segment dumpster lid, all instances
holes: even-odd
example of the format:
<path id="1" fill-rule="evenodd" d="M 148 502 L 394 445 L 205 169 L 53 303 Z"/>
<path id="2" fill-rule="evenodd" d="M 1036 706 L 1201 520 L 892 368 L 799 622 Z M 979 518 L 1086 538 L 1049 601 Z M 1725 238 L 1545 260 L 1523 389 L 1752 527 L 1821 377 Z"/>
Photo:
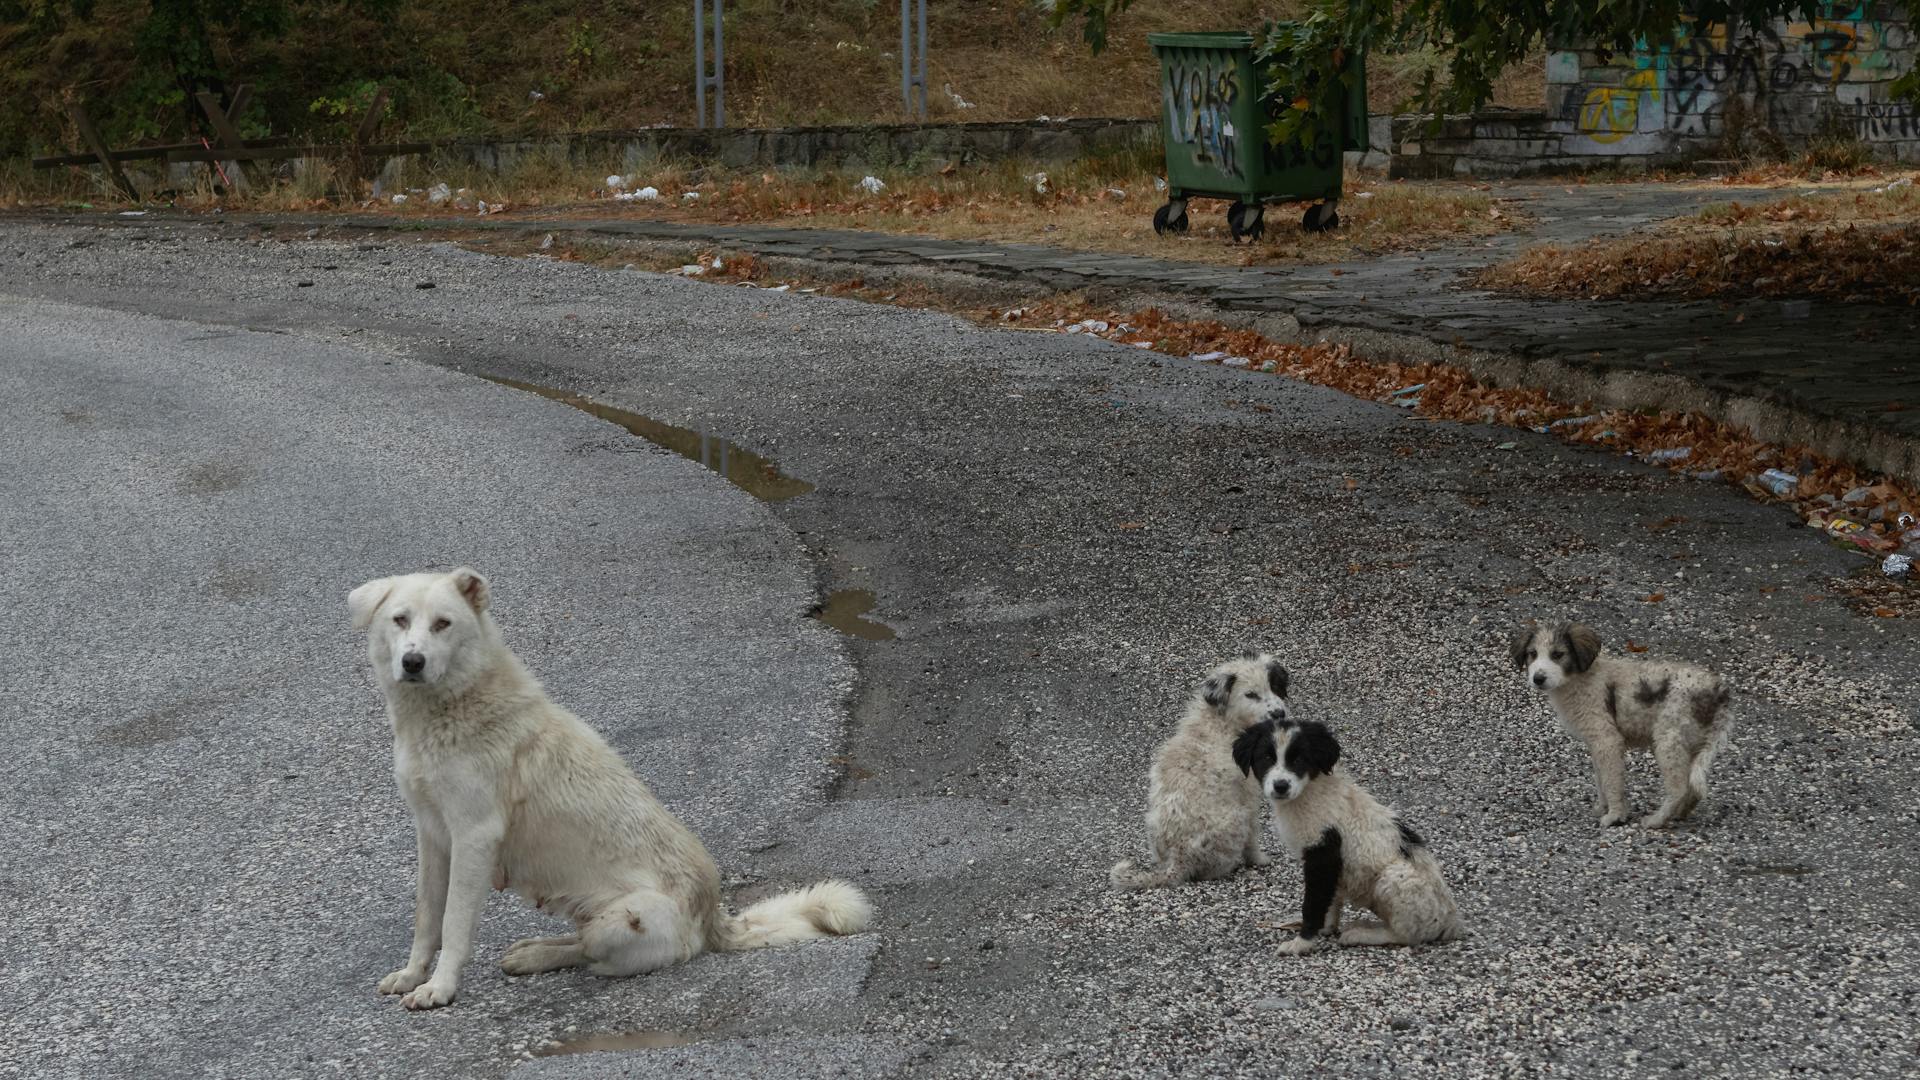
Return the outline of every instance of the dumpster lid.
<path id="1" fill-rule="evenodd" d="M 1244 49 L 1252 47 L 1254 39 L 1251 33 L 1243 31 L 1216 31 L 1218 32 L 1152 33 L 1147 35 L 1150 46 L 1160 48 Z"/>

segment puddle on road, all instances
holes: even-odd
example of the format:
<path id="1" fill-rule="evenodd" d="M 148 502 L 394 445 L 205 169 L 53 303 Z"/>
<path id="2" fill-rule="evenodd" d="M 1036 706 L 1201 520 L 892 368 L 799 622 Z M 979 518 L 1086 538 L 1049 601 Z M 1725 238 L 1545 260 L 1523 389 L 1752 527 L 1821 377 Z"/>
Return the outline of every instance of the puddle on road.
<path id="1" fill-rule="evenodd" d="M 551 1042 L 534 1052 L 535 1056 L 544 1057 L 584 1053 L 668 1048 L 689 1045 L 697 1041 L 694 1037 L 675 1032 L 650 1030 L 616 1034 L 590 1035 L 571 1040 Z"/>
<path id="2" fill-rule="evenodd" d="M 676 426 L 639 414 L 596 402 L 589 398 L 559 389 L 501 377 L 483 376 L 488 381 L 555 400 L 621 426 L 630 433 L 697 462 L 762 501 L 783 501 L 814 491 L 814 484 L 785 475 L 772 461 L 708 432 Z"/>
<path id="3" fill-rule="evenodd" d="M 816 607 L 807 614 L 842 633 L 869 641 L 893 640 L 896 633 L 883 623 L 862 617 L 876 606 L 876 594 L 867 590 L 850 589 L 836 591 L 828 595 L 824 603 Z"/>

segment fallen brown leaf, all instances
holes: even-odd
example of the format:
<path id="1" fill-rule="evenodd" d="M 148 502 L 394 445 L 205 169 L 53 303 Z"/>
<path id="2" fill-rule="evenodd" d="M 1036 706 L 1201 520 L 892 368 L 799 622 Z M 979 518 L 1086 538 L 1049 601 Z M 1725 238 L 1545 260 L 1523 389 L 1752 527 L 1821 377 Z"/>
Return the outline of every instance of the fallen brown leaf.
<path id="1" fill-rule="evenodd" d="M 1644 653 L 1649 651 L 1649 647 L 1635 643 L 1632 639 L 1628 639 L 1625 646 L 1627 650 L 1632 653 Z"/>
<path id="2" fill-rule="evenodd" d="M 1666 595 L 1662 592 L 1656 592 L 1642 598 L 1644 602 L 1653 603 L 1658 603 L 1662 602 L 1666 599 Z"/>

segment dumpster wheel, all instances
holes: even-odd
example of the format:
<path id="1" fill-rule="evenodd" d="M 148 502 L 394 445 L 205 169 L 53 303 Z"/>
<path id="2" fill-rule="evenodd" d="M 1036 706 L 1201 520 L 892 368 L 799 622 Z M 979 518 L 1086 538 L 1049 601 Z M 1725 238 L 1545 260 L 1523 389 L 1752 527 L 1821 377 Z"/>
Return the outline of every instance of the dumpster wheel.
<path id="1" fill-rule="evenodd" d="M 1187 233 L 1190 224 L 1187 212 L 1187 201 L 1183 198 L 1171 200 L 1156 211 L 1153 217 L 1153 224 L 1156 234 L 1177 233 Z"/>
<path id="2" fill-rule="evenodd" d="M 1301 227 L 1306 232 L 1323 232 L 1338 228 L 1340 219 L 1337 210 L 1337 201 L 1329 201 L 1310 206 L 1303 216 Z"/>
<path id="3" fill-rule="evenodd" d="M 1231 236 L 1236 241 L 1257 242 L 1264 233 L 1264 206 L 1258 203 L 1251 204 L 1235 201 L 1230 207 L 1227 213 L 1227 219 Z"/>

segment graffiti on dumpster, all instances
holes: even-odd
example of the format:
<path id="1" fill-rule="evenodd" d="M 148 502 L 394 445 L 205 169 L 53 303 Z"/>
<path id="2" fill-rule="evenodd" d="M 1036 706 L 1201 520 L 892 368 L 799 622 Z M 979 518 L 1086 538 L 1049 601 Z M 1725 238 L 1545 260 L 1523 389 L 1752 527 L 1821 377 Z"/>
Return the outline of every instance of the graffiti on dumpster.
<path id="1" fill-rule="evenodd" d="M 1192 49 L 1183 57 L 1167 64 L 1163 93 L 1163 105 L 1171 142 L 1189 147 L 1195 163 L 1210 166 L 1237 178 L 1242 172 L 1237 151 L 1239 134 L 1232 123 L 1232 109 L 1243 91 L 1233 53 Z M 1262 133 L 1252 131 L 1249 135 L 1258 139 Z"/>

